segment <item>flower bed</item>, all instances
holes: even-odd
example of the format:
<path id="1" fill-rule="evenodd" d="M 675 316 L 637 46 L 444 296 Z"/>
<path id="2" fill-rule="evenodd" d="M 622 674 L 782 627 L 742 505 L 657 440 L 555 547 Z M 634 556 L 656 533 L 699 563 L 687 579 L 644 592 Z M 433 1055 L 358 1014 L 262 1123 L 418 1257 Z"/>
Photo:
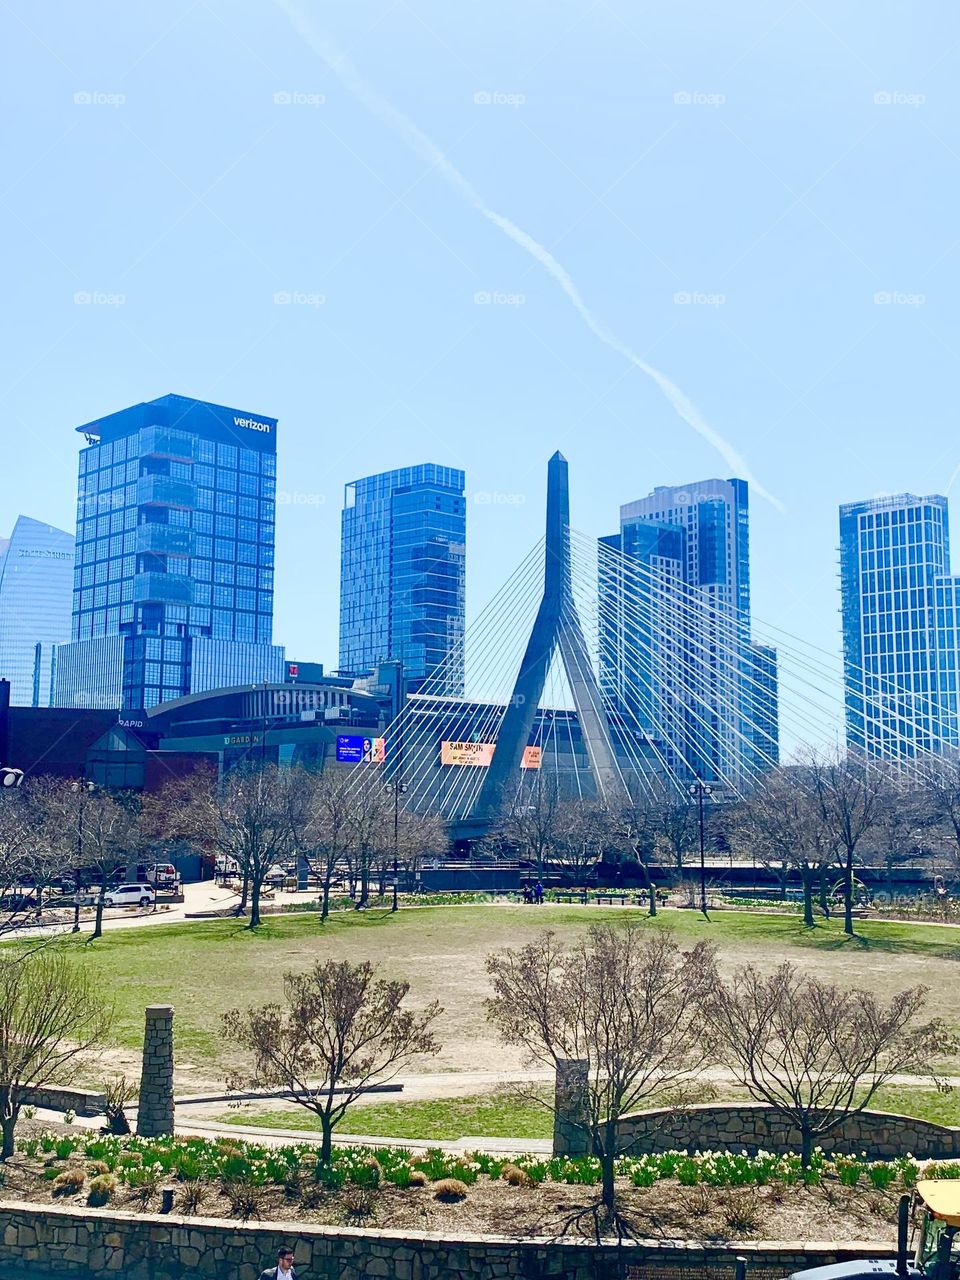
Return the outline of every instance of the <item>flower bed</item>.
<path id="1" fill-rule="evenodd" d="M 310 1180 L 331 1190 L 350 1185 L 375 1188 L 383 1182 L 404 1189 L 417 1183 L 416 1174 L 424 1174 L 429 1183 L 452 1178 L 472 1186 L 481 1175 L 498 1181 L 508 1166 L 521 1170 L 530 1184 L 556 1183 L 593 1186 L 601 1182 L 601 1164 L 595 1157 L 498 1157 L 483 1153 L 454 1154 L 437 1149 L 416 1155 L 401 1147 L 336 1146 L 330 1163 L 323 1162 L 312 1142 L 271 1147 L 225 1137 L 215 1141 L 197 1137 L 142 1138 L 83 1133 L 67 1134 L 48 1130 L 18 1141 L 18 1150 L 30 1159 L 43 1161 L 45 1178 L 52 1181 L 72 1157 L 79 1156 L 97 1166 L 100 1173 L 113 1175 L 118 1184 L 135 1189 L 157 1187 L 163 1182 L 213 1182 L 284 1187 Z M 845 1187 L 864 1186 L 880 1191 L 913 1188 L 923 1168 L 927 1177 L 960 1178 L 960 1162 L 919 1162 L 910 1155 L 887 1161 L 827 1154 L 818 1148 L 808 1169 L 803 1169 L 799 1156 L 676 1151 L 618 1158 L 616 1174 L 639 1188 L 672 1178 L 682 1186 L 742 1187 L 778 1184 L 816 1186 L 832 1180 Z"/>

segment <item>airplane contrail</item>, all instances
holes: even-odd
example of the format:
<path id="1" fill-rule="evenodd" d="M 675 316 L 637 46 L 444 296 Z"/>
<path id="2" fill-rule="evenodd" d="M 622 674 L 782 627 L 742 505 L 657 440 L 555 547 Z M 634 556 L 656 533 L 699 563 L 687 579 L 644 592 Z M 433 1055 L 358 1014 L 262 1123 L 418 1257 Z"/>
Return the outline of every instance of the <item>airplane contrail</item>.
<path id="1" fill-rule="evenodd" d="M 415 123 L 386 100 L 328 35 L 319 31 L 291 0 L 274 0 L 313 51 L 327 64 L 347 91 L 388 127 L 399 135 L 408 146 L 443 177 L 471 207 L 538 262 L 556 282 L 594 336 L 653 380 L 680 418 L 716 449 L 732 472 L 746 480 L 757 494 L 783 512 L 783 504 L 756 480 L 747 464 L 736 448 L 709 424 L 692 401 L 669 377 L 637 355 L 595 318 L 567 270 L 548 249 L 509 219 L 487 206 L 473 186 L 440 149 Z"/>

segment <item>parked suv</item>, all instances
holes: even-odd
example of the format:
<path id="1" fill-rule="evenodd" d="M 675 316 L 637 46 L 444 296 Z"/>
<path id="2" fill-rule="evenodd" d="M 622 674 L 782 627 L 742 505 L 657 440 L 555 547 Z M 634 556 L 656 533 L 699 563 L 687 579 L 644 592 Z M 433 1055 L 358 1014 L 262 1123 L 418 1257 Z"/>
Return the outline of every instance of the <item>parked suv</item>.
<path id="1" fill-rule="evenodd" d="M 104 897 L 104 905 L 109 907 L 122 906 L 135 906 L 146 907 L 154 904 L 156 899 L 155 891 L 150 885 L 143 883 L 137 884 L 123 884 L 108 890 Z"/>

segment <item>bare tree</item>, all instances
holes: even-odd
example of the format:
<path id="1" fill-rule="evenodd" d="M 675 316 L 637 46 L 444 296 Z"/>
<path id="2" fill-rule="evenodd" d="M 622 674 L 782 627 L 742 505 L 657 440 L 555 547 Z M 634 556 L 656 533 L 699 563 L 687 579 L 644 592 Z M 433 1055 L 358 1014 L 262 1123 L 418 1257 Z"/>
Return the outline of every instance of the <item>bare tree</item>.
<path id="1" fill-rule="evenodd" d="M 82 1055 L 102 1042 L 110 1026 L 111 1014 L 98 997 L 87 974 L 59 950 L 48 948 L 20 954 L 13 952 L 0 955 L 0 1131 L 2 1135 L 0 1159 L 7 1160 L 14 1152 L 15 1130 L 26 1091 L 52 1083 L 67 1084 Z"/>
<path id="2" fill-rule="evenodd" d="M 301 771 L 268 765 L 236 768 L 219 781 L 213 770 L 199 769 L 186 777 L 174 780 L 163 789 L 151 811 L 157 832 L 166 836 L 191 840 L 238 864 L 245 881 L 238 914 L 245 912 L 249 892 L 250 918 L 248 927 L 255 928 L 261 924 L 261 894 L 267 873 L 274 864 L 285 862 L 298 853 L 297 835 L 302 829 L 301 806 L 306 802 Z"/>
<path id="3" fill-rule="evenodd" d="M 331 768 L 309 775 L 305 782 L 306 790 L 305 803 L 299 808 L 295 834 L 298 853 L 305 859 L 313 875 L 319 879 L 321 888 L 321 924 L 329 917 L 331 888 L 339 867 L 345 860 L 352 836 L 351 819 L 354 804 L 352 772 Z"/>
<path id="4" fill-rule="evenodd" d="M 535 863 L 538 878 L 543 879 L 545 867 L 559 838 L 559 811 L 561 803 L 556 779 L 543 776 L 545 771 L 541 769 L 530 771 L 535 775 L 532 781 L 523 780 L 510 811 L 497 825 L 491 835 L 493 839 L 505 840 L 516 847 L 520 854 Z"/>
<path id="5" fill-rule="evenodd" d="M 889 772 L 879 763 L 851 753 L 844 756 L 828 757 L 811 752 L 804 763 L 821 807 L 825 828 L 838 850 L 843 880 L 844 930 L 848 935 L 853 935 L 854 871 L 857 852 L 868 833 L 880 822 L 884 808 L 890 799 Z"/>
<path id="6" fill-rule="evenodd" d="M 702 1003 L 714 980 L 714 950 L 704 942 L 682 953 L 667 930 L 650 933 L 637 924 L 625 927 L 597 926 L 566 949 L 550 931 L 521 948 L 489 955 L 485 964 L 495 993 L 487 1002 L 488 1016 L 506 1042 L 524 1047 L 534 1061 L 556 1065 L 562 1060 L 576 1059 L 587 1062 L 588 1128 L 593 1149 L 602 1164 L 602 1203 L 610 1213 L 615 1207 L 614 1171 L 620 1118 L 656 1091 L 681 1091 L 711 1056 L 698 1024 Z"/>
<path id="7" fill-rule="evenodd" d="M 549 861 L 582 883 L 595 868 L 609 846 L 616 841 L 617 831 L 613 813 L 600 801 L 561 801 L 555 812 L 555 827 L 553 841 L 549 853 Z"/>
<path id="8" fill-rule="evenodd" d="M 792 1122 L 800 1134 L 803 1166 L 809 1165 L 815 1141 L 836 1129 L 846 1118 L 866 1108 L 878 1090 L 894 1073 L 907 1072 L 930 1076 L 930 1061 L 954 1050 L 955 1038 L 939 1019 L 917 1026 L 916 1019 L 926 1003 L 927 988 L 919 986 L 899 992 L 886 1005 L 872 992 L 835 986 L 801 974 L 792 964 L 784 963 L 767 977 L 752 966 L 741 967 L 727 984 L 717 978 L 705 1009 L 722 1058 L 754 1099 L 765 1103 Z"/>
<path id="9" fill-rule="evenodd" d="M 924 757 L 917 778 L 923 809 L 923 827 L 939 837 L 934 842 L 950 852 L 955 874 L 960 874 L 960 749 L 948 748 L 938 754 Z"/>
<path id="10" fill-rule="evenodd" d="M 635 777 L 630 780 L 627 793 L 611 811 L 611 820 L 619 839 L 630 850 L 638 865 L 649 900 L 649 914 L 654 917 L 657 913 L 656 887 L 650 874 L 650 866 L 663 846 L 661 805 L 664 799 L 663 791 L 652 790 L 648 783 Z"/>
<path id="11" fill-rule="evenodd" d="M 418 1013 L 403 1007 L 409 988 L 408 982 L 379 978 L 373 964 L 331 960 L 317 963 L 309 972 L 284 974 L 284 1003 L 228 1012 L 223 1018 L 224 1033 L 254 1056 L 252 1072 L 231 1077 L 231 1087 L 283 1088 L 293 1101 L 318 1117 L 322 1131 L 321 1160 L 330 1161 L 333 1131 L 348 1109 L 370 1085 L 391 1080 L 415 1056 L 438 1053 L 440 1046 L 431 1028 L 442 1010 L 436 1001 Z"/>
<path id="12" fill-rule="evenodd" d="M 890 769 L 887 783 L 888 795 L 872 828 L 865 838 L 860 856 L 862 864 L 874 868 L 883 874 L 891 897 L 897 889 L 894 873 L 897 868 L 929 861 L 945 833 L 945 826 L 940 815 L 931 810 L 930 798 L 916 778 Z"/>
<path id="13" fill-rule="evenodd" d="M 353 887 L 359 887 L 358 906 L 365 906 L 369 900 L 371 877 L 381 860 L 385 857 L 392 838 L 393 800 L 378 782 L 372 779 L 354 791 L 347 821 L 348 828 L 347 859 Z"/>
<path id="14" fill-rule="evenodd" d="M 59 823 L 51 821 L 51 813 L 42 801 L 59 783 L 52 778 L 30 778 L 21 787 L 0 793 L 0 934 L 28 925 L 31 912 L 40 918 L 44 892 L 60 881 L 68 862 L 60 836 Z"/>
<path id="15" fill-rule="evenodd" d="M 668 783 L 654 781 L 650 784 L 655 788 L 651 802 L 657 839 L 657 851 L 669 856 L 677 871 L 683 870 L 686 855 L 697 846 L 699 828 L 697 807 L 686 794 L 680 795 Z"/>
<path id="16" fill-rule="evenodd" d="M 829 823 L 814 779 L 803 765 L 775 769 L 765 776 L 748 800 L 738 808 L 733 820 L 732 837 L 735 847 L 749 853 L 765 866 L 781 866 L 786 874 L 792 868 L 800 874 L 803 890 L 803 916 L 805 926 L 814 926 L 813 902 L 815 885 L 824 868 L 834 864 L 837 850 L 835 828 Z"/>
<path id="17" fill-rule="evenodd" d="M 100 787 L 82 779 L 50 779 L 27 784 L 26 799 L 29 813 L 38 826 L 37 835 L 45 841 L 62 873 L 70 876 L 76 887 L 78 904 L 84 880 L 96 886 L 96 916 L 91 941 L 102 936 L 104 899 L 116 868 L 140 849 L 140 799 L 135 794 Z M 78 907 L 75 913 L 75 929 L 79 926 Z"/>

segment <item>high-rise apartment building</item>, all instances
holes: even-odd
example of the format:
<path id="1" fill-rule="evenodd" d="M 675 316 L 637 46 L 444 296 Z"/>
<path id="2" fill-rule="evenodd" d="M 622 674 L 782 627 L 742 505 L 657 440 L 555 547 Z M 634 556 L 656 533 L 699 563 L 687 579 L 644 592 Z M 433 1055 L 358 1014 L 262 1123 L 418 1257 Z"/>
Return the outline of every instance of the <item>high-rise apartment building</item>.
<path id="1" fill-rule="evenodd" d="M 745 481 L 710 479 L 683 486 L 659 486 L 647 497 L 620 507 L 620 533 L 601 540 L 599 585 L 601 606 L 600 655 L 601 690 L 613 714 L 638 723 L 652 739 L 661 743 L 668 765 L 678 772 L 739 787 L 779 760 L 776 652 L 751 641 L 748 489 Z M 621 555 L 604 555 L 605 547 Z"/>
<path id="2" fill-rule="evenodd" d="M 347 484 L 341 529 L 340 670 L 358 675 L 371 672 L 380 661 L 399 660 L 410 689 L 427 686 L 431 692 L 451 694 L 463 693 L 463 645 L 465 610 L 465 555 L 466 513 L 463 471 L 428 463 L 382 473 Z"/>
<path id="3" fill-rule="evenodd" d="M 249 682 L 282 680 L 283 648 L 272 644 L 276 461 L 276 419 L 174 395 L 169 395 L 119 411 L 79 428 L 88 442 L 80 454 L 77 530 L 71 642 L 56 649 L 55 694 L 56 705 L 140 709 L 190 693 Z"/>
<path id="4" fill-rule="evenodd" d="M 910 756 L 919 751 L 938 751 L 957 742 L 958 649 L 957 610 L 960 579 L 950 574 L 948 503 L 946 497 L 899 494 L 840 506 L 840 557 L 844 658 L 846 728 L 848 746 L 878 757 Z"/>
<path id="5" fill-rule="evenodd" d="M 71 633 L 71 604 L 74 573 L 74 535 L 21 514 L 17 519 L 10 539 L 0 539 L 0 677 L 10 681 L 12 705 L 44 707 L 50 704 L 53 647 L 68 641 Z"/>

